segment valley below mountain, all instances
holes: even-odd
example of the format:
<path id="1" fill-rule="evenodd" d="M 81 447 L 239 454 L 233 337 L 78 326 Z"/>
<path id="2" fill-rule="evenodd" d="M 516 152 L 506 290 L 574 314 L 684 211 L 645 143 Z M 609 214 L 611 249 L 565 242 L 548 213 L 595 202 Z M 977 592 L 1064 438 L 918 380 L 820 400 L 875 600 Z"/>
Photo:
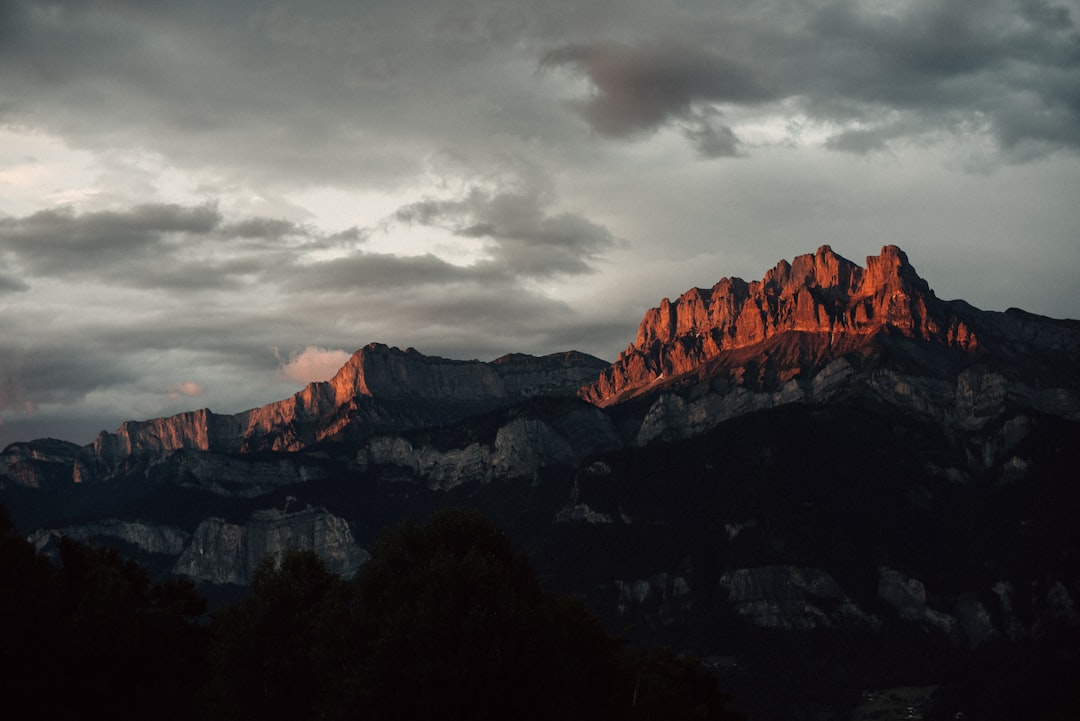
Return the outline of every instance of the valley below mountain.
<path id="1" fill-rule="evenodd" d="M 645 314 L 634 340 L 612 364 L 572 350 L 541 357 L 512 354 L 488 363 L 437 358 L 373 343 L 357 351 L 336 375 L 277 403 L 228 416 L 202 409 L 163 419 L 128 422 L 84 447 L 51 438 L 14 443 L 0 453 L 0 497 L 20 530 L 46 555 L 66 536 L 118 547 L 162 579 L 177 575 L 197 581 L 210 599 L 241 593 L 261 556 L 292 548 L 313 549 L 334 572 L 349 576 L 363 565 L 383 528 L 448 507 L 477 507 L 506 531 L 549 589 L 583 598 L 609 629 L 633 641 L 663 644 L 705 660 L 751 719 L 847 718 L 872 689 L 940 687 L 935 713 L 977 716 L 972 691 L 990 684 L 1036 703 L 1041 687 L 1010 688 L 1001 678 L 1025 679 L 1017 667 L 1038 662 L 1045 685 L 1080 673 L 1080 482 L 1080 321 L 1050 319 L 1015 309 L 997 313 L 938 298 L 899 248 L 888 246 L 861 267 L 824 247 L 771 268 L 759 282 L 730 278 L 663 302 Z"/>

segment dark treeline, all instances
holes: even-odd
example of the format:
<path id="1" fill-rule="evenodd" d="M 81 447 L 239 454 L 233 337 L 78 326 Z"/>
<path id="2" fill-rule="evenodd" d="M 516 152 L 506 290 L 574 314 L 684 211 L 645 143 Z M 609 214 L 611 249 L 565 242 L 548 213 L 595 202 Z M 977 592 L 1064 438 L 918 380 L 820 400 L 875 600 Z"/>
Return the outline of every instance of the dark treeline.
<path id="1" fill-rule="evenodd" d="M 206 602 L 188 580 L 153 585 L 144 569 L 112 550 L 63 541 L 57 566 L 20 538 L 0 505 L 0 669 L 6 710 L 34 710 L 34 715 L 54 719 L 86 718 L 271 719 L 738 719 L 714 678 L 695 661 L 656 649 L 635 648 L 609 637 L 579 602 L 544 592 L 526 559 L 514 553 L 508 538 L 477 512 L 460 510 L 436 513 L 425 525 L 405 524 L 383 533 L 368 564 L 351 580 L 332 575 L 313 553 L 298 551 L 264 559 L 255 573 L 251 597 L 206 617 Z"/>
<path id="2" fill-rule="evenodd" d="M 208 679 L 204 660 L 210 644 L 209 628 L 197 622 L 207 605 L 188 580 L 151 585 L 146 571 L 114 550 L 92 547 L 66 540 L 61 543 L 59 567 L 37 553 L 31 544 L 17 536 L 4 507 L 0 505 L 0 674 L 5 715 L 33 713 L 36 718 L 81 719 L 90 716 L 121 719 L 154 717 L 190 718 L 195 709 L 192 693 Z"/>

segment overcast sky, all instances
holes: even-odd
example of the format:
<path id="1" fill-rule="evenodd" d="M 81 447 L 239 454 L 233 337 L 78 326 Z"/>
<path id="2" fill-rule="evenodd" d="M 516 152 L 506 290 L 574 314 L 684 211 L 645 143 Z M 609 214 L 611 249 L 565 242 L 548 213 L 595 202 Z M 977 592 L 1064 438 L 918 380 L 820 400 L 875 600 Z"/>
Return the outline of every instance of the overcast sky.
<path id="1" fill-rule="evenodd" d="M 0 444 L 48 435 L 85 443 L 122 422 L 199 408 L 231 413 L 282 398 L 335 371 L 352 351 L 374 340 L 453 358 L 489 360 L 507 352 L 547 353 L 574 348 L 611 360 L 632 341 L 643 312 L 663 299 L 729 276 L 758 280 L 770 266 L 826 244 L 861 265 L 885 244 L 900 245 L 938 294 L 997 311 L 1013 306 L 1056 317 L 1080 318 L 1080 3 L 1075 0 L 701 0 L 300 1 L 0 0 Z"/>

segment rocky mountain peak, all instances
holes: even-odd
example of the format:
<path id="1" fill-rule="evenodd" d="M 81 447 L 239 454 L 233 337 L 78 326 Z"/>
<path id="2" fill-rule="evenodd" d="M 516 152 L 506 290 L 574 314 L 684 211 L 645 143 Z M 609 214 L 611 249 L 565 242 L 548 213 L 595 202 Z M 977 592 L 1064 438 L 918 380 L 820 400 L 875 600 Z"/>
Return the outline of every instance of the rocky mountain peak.
<path id="1" fill-rule="evenodd" d="M 837 254 L 824 244 L 816 252 L 781 261 L 759 281 L 747 282 L 739 278 L 724 278 L 710 289 L 692 288 L 673 301 L 665 298 L 659 306 L 646 312 L 634 342 L 596 382 L 582 389 L 581 396 L 598 405 L 608 405 L 641 392 L 656 382 L 684 374 L 729 351 L 753 347 L 787 333 L 818 335 L 817 344 L 846 350 L 887 328 L 906 337 L 971 351 L 977 350 L 978 340 L 969 325 L 953 311 L 952 306 L 937 299 L 927 283 L 917 273 L 900 247 L 884 246 L 878 256 L 869 256 L 865 268 Z"/>
<path id="2" fill-rule="evenodd" d="M 861 268 L 833 252 L 830 246 L 824 244 L 813 254 L 807 254 L 796 257 L 792 263 L 782 259 L 773 269 L 767 271 L 762 283 L 780 293 L 799 287 L 840 288 L 850 288 L 853 273 L 857 276 Z"/>
<path id="3" fill-rule="evenodd" d="M 355 352 L 330 381 L 313 382 L 289 398 L 235 414 L 219 414 L 203 409 L 145 421 L 125 421 L 115 433 L 103 432 L 89 445 L 73 451 L 66 445 L 62 450 L 75 482 L 98 480 L 128 471 L 129 459 L 145 455 L 162 456 L 181 450 L 234 454 L 265 451 L 300 451 L 327 440 L 360 440 L 373 433 L 409 426 L 440 424 L 540 395 L 572 395 L 584 384 L 593 381 L 608 364 L 600 359 L 574 351 L 538 356 L 510 354 L 491 362 L 450 359 L 425 355 L 412 348 L 403 350 L 380 343 L 371 343 Z M 25 447 L 13 447 L 0 456 L 0 473 L 20 485 L 35 486 L 46 476 L 42 466 L 65 466 L 51 457 L 59 452 L 46 442 L 35 441 Z"/>
<path id="4" fill-rule="evenodd" d="M 455 360 L 425 355 L 412 348 L 403 350 L 380 343 L 371 343 L 354 353 L 328 384 L 335 404 L 339 406 L 361 396 L 373 397 L 384 401 L 422 399 L 428 401 L 471 402 L 485 400 L 513 400 L 541 394 L 571 392 L 579 385 L 593 379 L 607 362 L 576 351 L 561 352 L 539 357 L 521 353 L 508 354 L 487 363 L 476 360 Z"/>

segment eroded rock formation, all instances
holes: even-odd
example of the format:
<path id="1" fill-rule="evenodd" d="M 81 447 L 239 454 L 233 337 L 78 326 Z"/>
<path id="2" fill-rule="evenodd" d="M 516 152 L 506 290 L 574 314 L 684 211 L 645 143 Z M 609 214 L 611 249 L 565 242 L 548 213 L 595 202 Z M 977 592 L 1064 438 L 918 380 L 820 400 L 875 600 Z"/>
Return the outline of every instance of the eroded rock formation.
<path id="1" fill-rule="evenodd" d="M 216 517 L 205 519 L 194 532 L 191 542 L 178 559 L 174 571 L 195 580 L 221 584 L 248 584 L 260 560 L 268 554 L 279 554 L 288 549 L 313 550 L 332 572 L 349 577 L 371 556 L 358 546 L 345 520 L 320 508 L 310 508 L 289 513 L 272 509 L 255 512 L 247 523 L 237 525 Z"/>
<path id="2" fill-rule="evenodd" d="M 522 478 L 536 480 L 542 468 L 558 465 L 574 467 L 592 453 L 618 448 L 621 444 L 611 420 L 597 409 L 583 405 L 548 419 L 521 414 L 500 425 L 491 441 L 476 441 L 453 448 L 441 449 L 430 444 L 415 443 L 400 435 L 377 435 L 367 440 L 356 455 L 358 469 L 366 470 L 375 466 L 393 467 L 423 483 L 433 490 L 448 490 L 469 482 L 485 484 L 497 479 Z"/>
<path id="3" fill-rule="evenodd" d="M 330 381 L 312 383 L 288 399 L 227 416 L 203 409 L 145 421 L 127 421 L 114 433 L 102 432 L 94 442 L 76 452 L 70 478 L 78 483 L 104 479 L 126 471 L 125 461 L 135 456 L 161 456 L 180 450 L 238 453 L 299 451 L 325 441 L 361 441 L 374 433 L 440 424 L 536 396 L 571 395 L 582 385 L 594 380 L 607 363 L 589 355 L 573 351 L 539 357 L 513 353 L 490 362 L 451 360 L 373 343 L 357 351 Z M 43 478 L 42 463 L 12 466 L 19 483 L 32 486 Z M 37 441 L 25 445 L 33 451 L 12 452 L 15 461 L 28 454 L 55 456 L 60 452 Z M 64 446 L 62 455 L 71 456 L 71 448 Z"/>
<path id="4" fill-rule="evenodd" d="M 1017 409 L 1080 420 L 1080 387 L 1074 370 L 1080 360 L 1080 322 L 1050 319 L 1011 309 L 1003 313 L 979 310 L 962 301 L 941 301 L 915 271 L 901 249 L 887 245 L 862 268 L 822 246 L 817 252 L 778 263 L 761 281 L 749 282 L 726 277 L 710 289 L 694 289 L 645 313 L 634 342 L 595 382 L 581 388 L 579 396 L 603 408 L 639 399 L 638 423 L 623 422 L 624 439 L 635 446 L 693 436 L 737 416 L 795 403 L 824 404 L 857 395 L 929 418 L 959 432 L 978 431 Z"/>
<path id="5" fill-rule="evenodd" d="M 860 609 L 845 593 L 829 573 L 817 568 L 801 568 L 790 566 L 769 566 L 765 567 L 734 569 L 721 576 L 720 585 L 728 592 L 728 601 L 753 624 L 766 628 L 808 630 L 822 628 L 842 628 L 846 627 L 875 628 L 880 622 Z"/>
<path id="6" fill-rule="evenodd" d="M 0 455 L 0 490 L 7 484 L 37 489 L 45 486 L 71 482 L 71 470 L 80 449 L 76 444 L 60 440 L 47 438 L 33 441 L 14 443 L 5 448 Z"/>
<path id="7" fill-rule="evenodd" d="M 113 540 L 129 544 L 144 552 L 149 553 L 177 556 L 183 551 L 190 539 L 190 535 L 181 529 L 170 526 L 140 521 L 128 521 L 117 519 L 105 519 L 92 523 L 65 527 L 58 529 L 40 529 L 31 534 L 28 540 L 40 551 L 51 552 L 58 544 L 61 538 L 65 538 L 86 543 L 96 543 Z"/>
<path id="8" fill-rule="evenodd" d="M 643 392 L 656 383 L 694 371 L 725 352 L 756 346 L 776 337 L 793 332 L 810 335 L 816 347 L 799 349 L 803 355 L 823 355 L 822 350 L 845 352 L 885 328 L 901 335 L 967 351 L 976 351 L 980 342 L 970 326 L 949 304 L 939 301 L 899 248 L 887 246 L 863 268 L 822 246 L 816 253 L 798 256 L 790 263 L 782 260 L 759 281 L 747 282 L 737 278 L 725 278 L 709 289 L 692 288 L 673 302 L 665 298 L 659 306 L 647 312 L 638 329 L 636 340 L 597 381 L 581 390 L 582 397 L 603 407 Z M 798 369 L 798 364 L 788 364 L 784 370 L 790 378 Z"/>

